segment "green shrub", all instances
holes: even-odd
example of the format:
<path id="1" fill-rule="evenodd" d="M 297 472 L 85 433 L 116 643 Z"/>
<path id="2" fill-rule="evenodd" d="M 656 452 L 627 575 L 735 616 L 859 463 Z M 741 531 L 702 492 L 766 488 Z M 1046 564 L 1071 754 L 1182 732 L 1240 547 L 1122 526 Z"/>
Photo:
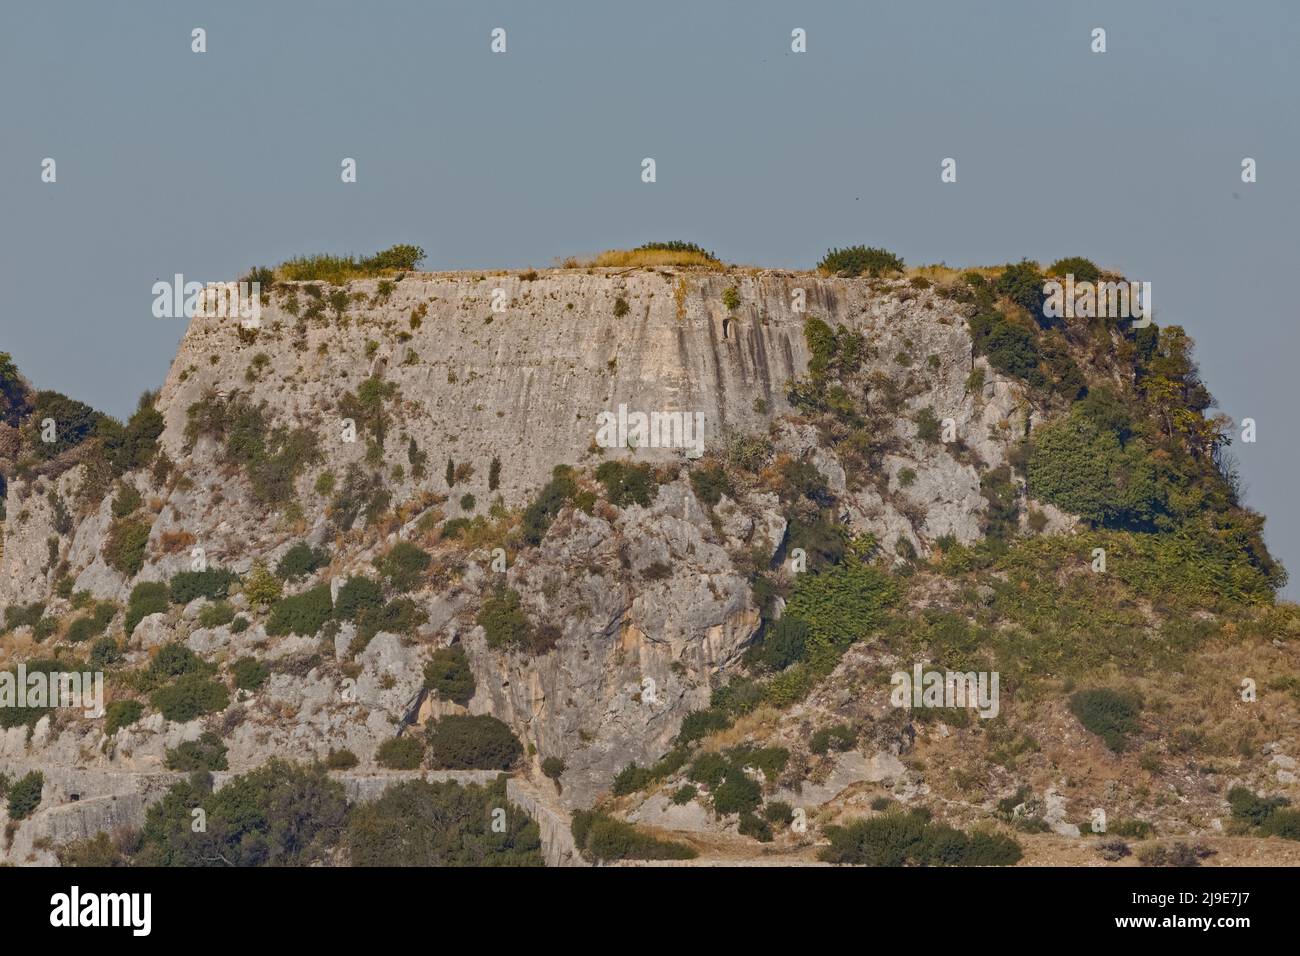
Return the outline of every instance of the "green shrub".
<path id="1" fill-rule="evenodd" d="M 116 612 L 116 606 L 110 602 L 101 602 L 96 605 L 94 612 L 90 615 L 77 618 L 72 622 L 67 631 L 66 638 L 69 642 L 80 643 L 104 633 Z"/>
<path id="2" fill-rule="evenodd" d="M 508 726 L 496 718 L 486 715 L 473 716 L 449 715 L 429 724 L 428 735 L 431 768 L 460 770 L 477 769 L 508 770 L 522 753 L 522 746 Z"/>
<path id="3" fill-rule="evenodd" d="M 272 637 L 290 633 L 308 636 L 312 636 L 319 632 L 333 612 L 329 584 L 322 584 L 298 595 L 285 598 L 274 605 L 266 623 L 266 633 Z"/>
<path id="4" fill-rule="evenodd" d="M 693 859 L 698 855 L 693 848 L 681 843 L 660 840 L 642 832 L 632 825 L 596 811 L 579 811 L 573 815 L 571 829 L 576 844 L 579 850 L 600 861 L 630 859 L 653 860 L 672 860 Z"/>
<path id="5" fill-rule="evenodd" d="M 123 626 L 126 634 L 130 635 L 143 618 L 152 614 L 167 611 L 169 604 L 169 590 L 166 584 L 159 582 L 142 582 L 133 588 L 129 597 Z"/>
<path id="6" fill-rule="evenodd" d="M 467 706 L 475 691 L 476 683 L 467 656 L 461 646 L 457 645 L 452 647 L 435 649 L 424 669 L 425 687 L 440 699 Z"/>
<path id="7" fill-rule="evenodd" d="M 936 443 L 940 441 L 941 435 L 941 424 L 932 407 L 926 406 L 918 411 L 913 419 L 918 428 L 917 439 L 927 443 Z"/>
<path id="8" fill-rule="evenodd" d="M 201 608 L 197 619 L 202 628 L 212 628 L 229 624 L 235 619 L 235 609 L 226 601 L 219 601 Z"/>
<path id="9" fill-rule="evenodd" d="M 531 643 L 533 628 L 522 607 L 519 592 L 506 588 L 497 591 L 485 599 L 475 622 L 484 628 L 488 646 L 494 648 L 527 646 Z"/>
<path id="10" fill-rule="evenodd" d="M 698 790 L 694 785 L 687 784 L 678 788 L 673 794 L 671 800 L 674 805 L 681 806 L 691 802 L 697 796 Z"/>
<path id="11" fill-rule="evenodd" d="M 814 754 L 824 755 L 832 749 L 842 752 L 851 749 L 856 745 L 857 735 L 851 728 L 843 724 L 839 724 L 828 728 L 820 729 L 813 734 L 810 741 L 810 749 Z"/>
<path id="12" fill-rule="evenodd" d="M 696 255 L 716 263 L 720 261 L 713 253 L 707 251 L 696 243 L 677 240 L 665 242 L 650 242 L 637 247 L 634 251 L 655 251 L 678 252 Z"/>
<path id="13" fill-rule="evenodd" d="M 735 765 L 729 765 L 725 773 L 722 783 L 711 789 L 714 809 L 720 816 L 756 810 L 761 804 L 761 789 L 759 784 Z"/>
<path id="14" fill-rule="evenodd" d="M 149 673 L 157 678 L 165 679 L 191 673 L 207 673 L 209 668 L 188 646 L 179 642 L 172 642 L 162 646 L 150 662 Z"/>
<path id="15" fill-rule="evenodd" d="M 552 780 L 558 781 L 565 771 L 566 767 L 564 761 L 560 758 L 551 756 L 544 759 L 541 764 L 541 768 L 543 775 Z"/>
<path id="16" fill-rule="evenodd" d="M 405 592 L 414 589 L 431 563 L 431 556 L 419 547 L 407 541 L 400 541 L 375 562 L 376 568 L 392 589 L 397 592 Z"/>
<path id="17" fill-rule="evenodd" d="M 111 512 L 114 518 L 119 519 L 127 518 L 141 507 L 142 501 L 140 493 L 134 486 L 126 482 L 120 482 L 116 493 L 111 503 Z"/>
<path id="18" fill-rule="evenodd" d="M 1271 813 L 1265 820 L 1260 828 L 1260 834 L 1267 836 L 1277 836 L 1285 839 L 1300 840 L 1300 811 L 1289 809 L 1278 809 Z"/>
<path id="19" fill-rule="evenodd" d="M 1238 785 L 1228 790 L 1227 797 L 1233 818 L 1246 821 L 1253 826 L 1260 826 L 1279 809 L 1289 806 L 1290 802 L 1286 797 L 1260 797 L 1245 787 Z"/>
<path id="20" fill-rule="evenodd" d="M 11 605 L 5 608 L 5 630 L 9 631 L 24 626 L 35 627 L 43 616 L 46 608 L 45 602 L 38 601 L 27 605 Z"/>
<path id="21" fill-rule="evenodd" d="M 763 817 L 771 824 L 777 826 L 788 826 L 794 821 L 794 811 L 789 803 L 782 801 L 773 801 L 764 806 L 762 812 Z"/>
<path id="22" fill-rule="evenodd" d="M 231 666 L 231 670 L 237 689 L 254 691 L 260 688 L 270 676 L 270 672 L 265 664 L 251 656 L 244 656 L 235 661 Z"/>
<path id="23" fill-rule="evenodd" d="M 657 495 L 658 487 L 654 480 L 652 469 L 645 463 L 630 463 L 614 460 L 600 463 L 595 472 L 595 478 L 604 486 L 607 497 L 612 504 L 621 508 L 633 504 L 647 507 Z"/>
<path id="24" fill-rule="evenodd" d="M 1085 729 L 1101 737 L 1109 749 L 1118 753 L 1126 748 L 1128 737 L 1139 730 L 1138 717 L 1142 703 L 1136 695 L 1117 691 L 1106 687 L 1076 691 L 1069 699 L 1070 709 Z"/>
<path id="25" fill-rule="evenodd" d="M 325 550 L 314 548 L 304 541 L 300 541 L 291 547 L 278 561 L 275 570 L 276 576 L 283 580 L 295 580 L 311 574 L 328 564 L 330 558 Z"/>
<path id="26" fill-rule="evenodd" d="M 1031 494 L 1081 517 L 1094 525 L 1143 529 L 1152 527 L 1163 510 L 1163 502 L 1154 464 L 1141 441 L 1121 442 L 1122 433 L 1104 427 L 1088 415 L 1087 406 L 1080 404 L 1066 418 L 1043 425 L 1033 432 L 1027 470 L 1027 481 Z"/>
<path id="27" fill-rule="evenodd" d="M 331 748 L 327 755 L 325 762 L 326 768 L 332 770 L 344 770 L 351 769 L 357 766 L 359 762 L 357 757 L 351 750 L 345 749 L 337 751 Z"/>
<path id="28" fill-rule="evenodd" d="M 172 576 L 170 584 L 170 601 L 176 604 L 186 604 L 201 597 L 216 601 L 228 596 L 230 585 L 238 580 L 237 575 L 226 569 L 211 568 L 201 571 L 182 571 Z"/>
<path id="29" fill-rule="evenodd" d="M 1084 281 L 1095 282 L 1101 277 L 1100 269 L 1091 261 L 1082 257 L 1075 256 L 1059 259 L 1048 268 L 1048 275 L 1062 277 L 1073 275 L 1076 283 Z"/>
<path id="30" fill-rule="evenodd" d="M 626 315 L 630 312 L 630 305 L 624 297 L 618 296 L 615 300 L 613 311 L 614 316 L 620 318 Z"/>
<path id="31" fill-rule="evenodd" d="M 108 704 L 105 710 L 105 718 L 104 733 L 108 736 L 113 736 L 119 729 L 129 726 L 139 720 L 143 714 L 143 705 L 139 701 L 127 699 L 117 699 Z"/>
<path id="32" fill-rule="evenodd" d="M 44 780 L 43 775 L 40 771 L 33 771 L 20 778 L 8 787 L 8 815 L 11 822 L 25 819 L 31 815 L 41 803 Z"/>
<path id="33" fill-rule="evenodd" d="M 829 274 L 850 277 L 856 277 L 865 273 L 874 278 L 889 273 L 902 271 L 904 267 L 903 259 L 883 248 L 869 247 L 857 245 L 842 249 L 834 248 L 829 250 L 817 266 L 818 270 Z"/>
<path id="34" fill-rule="evenodd" d="M 149 808 L 141 836 L 141 847 L 133 862 L 143 866 L 305 866 L 323 861 L 341 833 L 347 820 L 347 801 L 342 785 L 329 778 L 323 765 L 300 765 L 274 758 L 259 768 L 235 777 L 214 793 L 209 778 L 197 775 L 172 786 L 162 799 Z M 207 811 L 205 831 L 194 832 L 191 811 L 200 805 Z"/>
<path id="35" fill-rule="evenodd" d="M 701 739 L 715 732 L 726 729 L 732 722 L 730 717 L 726 713 L 711 708 L 693 711 L 684 716 L 677 738 L 679 743 L 687 743 Z"/>
<path id="36" fill-rule="evenodd" d="M 615 776 L 612 786 L 612 791 L 615 796 L 621 796 L 639 791 L 655 781 L 654 775 L 650 769 L 639 767 L 635 761 L 628 765 Z"/>
<path id="37" fill-rule="evenodd" d="M 368 257 L 342 256 L 322 254 L 294 258 L 277 267 L 276 272 L 282 280 L 294 282 L 326 282 L 332 284 L 340 284 L 352 279 L 378 276 L 394 272 L 413 271 L 425 257 L 424 249 L 408 244 L 398 244 Z"/>
<path id="38" fill-rule="evenodd" d="M 225 687 L 200 673 L 187 673 L 173 683 L 154 691 L 151 697 L 152 704 L 169 721 L 186 722 L 200 716 L 225 710 L 229 703 L 229 696 Z"/>
<path id="39" fill-rule="evenodd" d="M 413 770 L 419 768 L 424 756 L 424 744 L 415 737 L 410 736 L 392 738 L 383 742 L 378 749 L 376 759 L 379 764 L 387 769 L 400 770 Z"/>
<path id="40" fill-rule="evenodd" d="M 566 466 L 560 465 L 553 470 L 552 477 L 533 502 L 525 509 L 522 520 L 522 529 L 525 542 L 530 545 L 539 544 L 553 520 L 578 491 L 572 470 Z"/>
<path id="41" fill-rule="evenodd" d="M 216 733 L 206 730 L 197 740 L 183 742 L 175 748 L 166 750 L 165 764 L 169 770 L 186 772 L 203 771 L 216 771 L 228 769 L 227 756 L 227 748 Z"/>
<path id="42" fill-rule="evenodd" d="M 143 521 L 134 519 L 120 519 L 113 522 L 103 547 L 102 553 L 106 563 L 129 579 L 135 576 L 143 566 L 146 547 L 150 533 L 150 526 Z"/>
<path id="43" fill-rule="evenodd" d="M 243 632 L 248 629 L 250 623 L 246 617 L 240 615 L 235 617 L 230 626 L 232 633 L 238 634 Z"/>
<path id="44" fill-rule="evenodd" d="M 1028 260 L 1024 260 L 1019 263 L 1008 265 L 993 283 L 994 291 L 1006 296 L 1025 309 L 1039 321 L 1043 321 L 1042 305 L 1044 280 L 1036 264 Z"/>
<path id="45" fill-rule="evenodd" d="M 848 558 L 841 564 L 815 574 L 800 574 L 785 613 L 805 621 L 809 628 L 806 642 L 808 663 L 818 670 L 829 670 L 848 646 L 865 637 L 884 620 L 884 613 L 897 599 L 897 585 L 886 573 L 855 558 Z"/>
<path id="46" fill-rule="evenodd" d="M 769 624 L 760 643 L 750 652 L 749 657 L 752 662 L 770 670 L 778 672 L 804 658 L 809 630 L 807 623 L 799 618 L 786 614 L 776 621 Z"/>
<path id="47" fill-rule="evenodd" d="M 1015 840 L 999 834 L 976 833 L 969 836 L 953 828 L 930 822 L 928 813 L 920 810 L 908 813 L 888 812 L 876 817 L 855 821 L 843 826 L 826 827 L 825 831 L 831 845 L 820 852 L 819 857 L 826 862 L 876 866 L 896 867 L 908 864 L 981 866 L 1012 865 L 1021 858 L 1022 852 Z"/>
<path id="48" fill-rule="evenodd" d="M 717 504 L 723 495 L 735 496 L 734 486 L 722 465 L 712 464 L 690 470 L 690 479 L 695 495 L 705 504 L 711 507 Z"/>
<path id="49" fill-rule="evenodd" d="M 746 810 L 740 813 L 738 829 L 739 835 L 752 837 L 760 842 L 770 842 L 774 839 L 771 827 L 767 821 L 750 811 Z"/>
<path id="50" fill-rule="evenodd" d="M 95 641 L 91 648 L 89 656 L 89 664 L 92 670 L 102 670 L 121 661 L 124 656 L 116 640 L 110 637 L 104 637 Z"/>
<path id="51" fill-rule="evenodd" d="M 379 799 L 358 805 L 349 816 L 344 842 L 352 866 L 394 867 L 543 866 L 539 826 L 505 798 L 504 780 L 486 787 L 414 780 L 391 784 Z"/>
<path id="52" fill-rule="evenodd" d="M 383 590 L 378 583 L 363 576 L 350 576 L 339 590 L 334 607 L 335 616 L 342 620 L 356 621 L 359 614 L 366 610 L 377 610 L 384 605 Z"/>

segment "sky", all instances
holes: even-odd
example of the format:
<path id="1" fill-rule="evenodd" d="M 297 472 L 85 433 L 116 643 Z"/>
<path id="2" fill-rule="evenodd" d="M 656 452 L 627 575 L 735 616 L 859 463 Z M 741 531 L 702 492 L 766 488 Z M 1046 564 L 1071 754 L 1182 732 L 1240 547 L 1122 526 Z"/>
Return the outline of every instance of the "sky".
<path id="1" fill-rule="evenodd" d="M 1296 277 L 1300 199 L 1300 4 L 1292 2 L 826 2 L 795 0 L 369 2 L 17 2 L 0 5 L 0 343 L 37 387 L 57 389 L 121 417 L 164 378 L 185 324 L 151 315 L 157 279 L 221 280 L 307 252 L 367 253 L 404 241 L 424 247 L 429 269 L 546 267 L 561 257 L 673 238 L 697 242 L 733 263 L 808 269 L 831 247 L 860 243 L 889 247 L 911 264 L 974 265 L 1081 255 L 1151 285 L 1157 323 L 1183 325 L 1195 339 L 1203 375 L 1227 416 L 1256 419 L 1257 441 L 1233 444 L 1251 506 L 1268 516 L 1266 540 L 1299 579 L 1285 593 L 1300 596 L 1300 513 L 1292 494 L 1300 458 Z M 956 159 L 957 182 L 940 182 L 940 162 Z M 1257 182 L 1241 182 L 1242 158 L 1256 160 Z M 357 182 L 341 182 L 342 159 L 356 159 Z M 643 158 L 655 158 L 656 183 L 641 182 Z M 491 52 L 493 29 L 506 30 L 506 53 Z M 806 30 L 806 53 L 791 52 L 793 29 Z M 194 28 L 206 30 L 206 53 L 191 51 Z M 1106 53 L 1092 52 L 1094 28 L 1106 30 Z M 55 159 L 57 181 L 42 182 L 43 159 Z"/>

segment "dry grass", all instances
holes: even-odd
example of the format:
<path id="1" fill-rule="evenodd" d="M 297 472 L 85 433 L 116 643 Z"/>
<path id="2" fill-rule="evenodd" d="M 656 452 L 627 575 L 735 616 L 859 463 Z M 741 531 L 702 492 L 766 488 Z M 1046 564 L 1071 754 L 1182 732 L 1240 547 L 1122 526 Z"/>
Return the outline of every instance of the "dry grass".
<path id="1" fill-rule="evenodd" d="M 927 279 L 936 284 L 947 284 L 959 281 L 968 273 L 976 273 L 989 280 L 996 278 L 1003 271 L 1002 267 L 988 266 L 961 268 L 956 268 L 941 264 L 933 264 L 924 266 L 908 267 L 904 274 L 910 278 L 919 276 Z"/>
<path id="2" fill-rule="evenodd" d="M 561 264 L 561 268 L 628 268 L 674 266 L 718 268 L 725 265 L 698 252 L 662 250 L 606 250 L 591 258 L 568 257 Z"/>

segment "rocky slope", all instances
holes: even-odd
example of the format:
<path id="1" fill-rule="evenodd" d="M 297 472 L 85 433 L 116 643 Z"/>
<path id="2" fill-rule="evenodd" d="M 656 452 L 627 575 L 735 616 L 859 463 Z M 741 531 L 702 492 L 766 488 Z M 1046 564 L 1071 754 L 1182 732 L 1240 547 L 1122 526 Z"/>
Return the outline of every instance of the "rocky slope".
<path id="1" fill-rule="evenodd" d="M 95 602 L 112 602 L 117 674 L 146 673 L 162 648 L 181 641 L 231 686 L 234 661 L 253 657 L 270 671 L 260 687 L 234 690 L 229 706 L 190 720 L 168 720 L 151 704 L 147 682 L 109 675 L 109 699 L 143 701 L 143 716 L 109 736 L 103 718 L 62 710 L 0 730 L 0 770 L 13 779 L 35 768 L 47 773 L 43 807 L 6 840 L 16 862 L 52 862 L 54 845 L 121 823 L 140 824 L 144 806 L 157 796 L 169 749 L 215 731 L 227 747 L 230 772 L 256 767 L 271 757 L 320 758 L 346 748 L 373 774 L 381 743 L 451 713 L 489 714 L 507 723 L 527 750 L 515 773 L 530 778 L 533 815 L 595 805 L 628 764 L 650 765 L 671 749 L 687 713 L 708 709 L 716 689 L 753 669 L 744 657 L 790 596 L 794 521 L 809 525 L 810 500 L 845 540 L 872 541 L 880 568 L 907 576 L 944 551 L 982 542 L 990 524 L 988 475 L 1015 461 L 1021 440 L 1057 407 L 976 353 L 968 301 L 927 282 L 830 278 L 798 272 L 662 269 L 404 275 L 345 284 L 280 283 L 267 295 L 257 330 L 230 319 L 193 318 L 153 407 L 162 415 L 156 457 L 112 477 L 80 451 L 23 461 L 32 422 L 5 425 L 8 482 L 0 574 L 0 608 L 44 603 L 39 624 L 16 621 L 0 641 L 0 666 L 38 657 L 82 658 L 90 645 L 70 640 L 69 624 Z M 391 630 L 338 621 L 305 633 L 279 633 L 248 582 L 303 540 L 326 551 L 328 564 L 282 586 L 286 596 L 326 583 L 335 599 L 349 577 L 384 578 L 384 557 L 404 540 L 432 556 L 403 594 L 416 613 Z M 880 700 L 855 720 L 874 728 L 862 744 L 817 770 L 822 779 L 769 781 L 774 797 L 819 808 L 852 787 L 889 781 L 904 801 L 932 792 L 923 774 L 904 765 L 916 733 Z M 883 402 L 856 427 L 870 451 L 829 440 L 825 424 L 792 403 L 790 385 L 819 370 L 808 317 L 864 344 L 851 373 Z M 807 728 L 859 708 L 880 690 L 851 692 L 855 679 L 904 660 L 894 655 L 865 664 L 853 650 L 812 696 L 781 716 L 768 714 L 750 738 L 806 753 Z M 705 460 L 693 461 L 682 448 L 597 448 L 598 415 L 629 411 L 702 413 Z M 205 566 L 241 576 L 228 601 L 247 628 L 203 614 L 215 601 L 201 597 L 148 613 L 127 632 L 122 613 L 137 586 Z M 664 830 L 735 835 L 697 802 L 673 805 L 665 789 L 623 809 L 631 820 Z M 1003 469 L 1020 533 L 1052 536 L 1078 527 L 1067 512 L 1029 497 L 1019 471 Z M 475 681 L 464 706 L 427 690 L 424 668 L 438 648 L 462 648 Z M 536 644 L 496 640 L 484 623 L 485 602 L 515 592 Z M 611 460 L 652 466 L 654 494 L 621 500 L 595 470 Z M 528 513 L 560 465 L 574 466 L 574 489 L 530 541 Z M 751 477 L 710 493 L 700 474 L 743 459 L 747 441 L 762 447 Z M 132 521 L 147 535 L 139 568 L 120 569 L 115 537 Z M 793 504 L 778 474 L 811 465 L 818 487 Z M 917 607 L 944 605 L 943 588 L 933 582 L 907 597 Z M 98 800 L 103 813 L 68 812 L 73 773 L 78 800 Z M 545 757 L 564 761 L 558 787 L 541 776 Z M 778 582 L 774 604 L 755 585 L 766 574 Z M 1123 382 L 1113 367 L 1089 372 Z"/>

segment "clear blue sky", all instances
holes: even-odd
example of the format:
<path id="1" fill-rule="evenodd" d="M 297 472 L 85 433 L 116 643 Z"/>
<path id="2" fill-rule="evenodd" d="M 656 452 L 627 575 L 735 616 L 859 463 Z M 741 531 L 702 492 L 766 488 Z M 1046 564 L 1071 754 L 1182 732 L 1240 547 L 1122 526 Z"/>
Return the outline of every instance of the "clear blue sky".
<path id="1" fill-rule="evenodd" d="M 1252 504 L 1268 516 L 1268 542 L 1300 578 L 1300 510 L 1293 499 L 1300 448 L 1297 308 L 1300 4 L 1292 2 L 766 2 L 731 0 L 680 2 L 55 2 L 0 6 L 0 344 L 32 379 L 122 416 L 165 375 L 183 324 L 151 317 L 152 282 L 177 272 L 202 282 L 309 251 L 367 252 L 401 241 L 423 245 L 431 268 L 546 266 L 556 257 L 663 238 L 696 240 L 732 262 L 808 268 L 832 244 L 884 244 L 912 263 L 977 264 L 1081 254 L 1152 284 L 1158 322 L 1183 324 L 1195 338 L 1204 375 L 1227 415 L 1257 419 L 1259 442 L 1235 446 Z M 1238 178 L 1242 156 L 1258 160 L 1259 182 L 1247 186 Z M 940 184 L 939 161 L 957 158 L 958 183 Z M 340 183 L 341 158 L 358 160 L 359 182 Z M 1107 29 L 1108 53 L 1089 52 L 1091 28 Z M 208 53 L 190 52 L 192 27 L 207 28 Z M 658 183 L 640 183 L 640 160 L 657 159 Z M 508 53 L 492 55 L 489 32 L 507 29 Z M 808 53 L 790 53 L 792 28 L 807 29 Z M 40 161 L 57 160 L 58 184 L 40 182 Z"/>

